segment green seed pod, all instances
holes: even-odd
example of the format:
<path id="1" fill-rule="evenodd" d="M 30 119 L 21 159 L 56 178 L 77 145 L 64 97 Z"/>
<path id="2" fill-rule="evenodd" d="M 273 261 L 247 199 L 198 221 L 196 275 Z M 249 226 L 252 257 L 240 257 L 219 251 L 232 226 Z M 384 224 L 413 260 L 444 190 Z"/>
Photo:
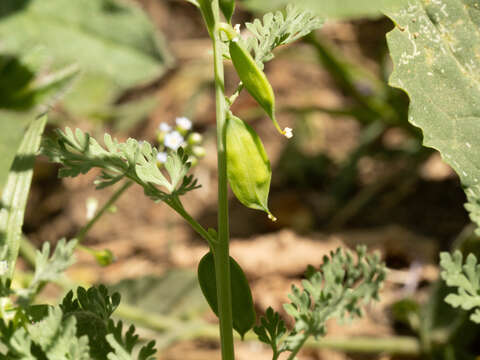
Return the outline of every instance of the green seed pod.
<path id="1" fill-rule="evenodd" d="M 235 1 L 233 0 L 220 0 L 219 5 L 222 12 L 228 22 L 230 22 L 235 8 Z"/>
<path id="2" fill-rule="evenodd" d="M 274 125 L 281 134 L 291 138 L 291 130 L 287 128 L 284 130 L 281 129 L 275 117 L 275 98 L 273 89 L 264 72 L 258 67 L 250 53 L 240 43 L 239 38 L 235 38 L 229 42 L 229 50 L 231 59 L 239 77 L 246 89 L 257 102 L 265 111 L 272 120 Z"/>
<path id="3" fill-rule="evenodd" d="M 275 221 L 276 219 L 270 212 L 268 208 L 268 197 L 272 172 L 269 161 L 260 138 L 252 128 L 239 118 L 230 114 L 227 116 L 226 129 L 226 141 L 227 173 L 229 184 L 237 198 L 241 203 L 250 208 L 265 211 L 271 220 Z"/>
<path id="4" fill-rule="evenodd" d="M 252 328 L 255 324 L 256 316 L 251 293 L 249 285 L 245 275 L 239 264 L 230 256 L 230 272 L 231 282 L 232 304 L 232 312 L 233 326 L 243 339 L 244 334 Z M 200 261 L 198 268 L 198 278 L 201 289 L 213 312 L 218 316 L 217 292 L 216 283 L 216 277 L 214 261 L 214 255 L 209 251 Z"/>

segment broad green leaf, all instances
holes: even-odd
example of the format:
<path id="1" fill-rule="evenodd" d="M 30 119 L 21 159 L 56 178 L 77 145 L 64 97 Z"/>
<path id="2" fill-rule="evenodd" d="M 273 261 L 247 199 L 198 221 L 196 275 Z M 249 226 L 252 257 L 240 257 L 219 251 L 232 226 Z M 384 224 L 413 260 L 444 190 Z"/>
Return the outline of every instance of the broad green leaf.
<path id="1" fill-rule="evenodd" d="M 90 107 L 95 115 L 123 89 L 151 80 L 161 75 L 170 61 L 170 57 L 152 23 L 141 9 L 131 1 L 109 0 L 51 0 L 47 1 L 39 0 L 22 1 L 14 0 L 3 0 L 0 9 L 0 38 L 3 52 L 13 56 L 19 56 L 32 49 L 36 49 L 54 70 L 70 64 L 77 64 L 85 77 L 78 90 L 72 89 L 72 98 L 83 104 L 88 103 L 92 88 L 98 97 Z M 66 103 L 67 110 L 72 105 L 72 112 L 83 108 L 70 101 Z M 92 79 L 102 79 L 102 87 L 97 87 Z M 87 111 L 83 109 L 82 116 Z"/>
<path id="2" fill-rule="evenodd" d="M 26 126 L 32 118 L 31 114 L 27 114 L 28 116 L 24 113 L 0 111 L 0 154 L 3 154 L 0 157 L 0 194 L 4 184 L 7 179 L 9 171 L 13 161 L 17 149 L 19 145 Z"/>
<path id="3" fill-rule="evenodd" d="M 18 253 L 21 237 L 24 214 L 33 173 L 33 168 L 35 160 L 40 144 L 42 134 L 47 120 L 45 115 L 31 123 L 31 124 L 24 135 L 9 174 L 8 179 L 1 198 L 0 219 L 0 261 L 6 261 L 7 269 L 7 277 L 11 278 L 13 274 L 15 264 Z"/>
<path id="4" fill-rule="evenodd" d="M 399 2 L 399 0 L 312 0 L 298 0 L 293 2 L 290 0 L 245 0 L 241 3 L 250 10 L 260 12 L 266 12 L 279 9 L 285 7 L 288 3 L 293 3 L 301 8 L 312 11 L 325 18 L 347 19 L 351 18 L 372 17 L 377 17 L 381 16 L 381 11 L 385 6 L 389 6 Z"/>
<path id="5" fill-rule="evenodd" d="M 473 221 L 480 224 L 480 140 L 478 136 L 480 125 L 480 1 L 476 0 L 416 0 L 409 3 L 401 8 L 386 14 L 397 24 L 394 30 L 387 35 L 388 42 L 394 64 L 394 71 L 390 79 L 391 85 L 403 89 L 410 96 L 409 121 L 423 130 L 424 145 L 438 150 L 446 162 L 456 171 L 465 187 L 469 202 L 466 206 Z"/>
<path id="6" fill-rule="evenodd" d="M 12 7 L 20 9 L 8 16 L 0 12 L 3 17 L 0 23 L 0 37 L 2 41 L 2 51 L 13 54 L 20 53 L 32 47 L 43 47 L 47 49 L 50 59 L 61 66 L 77 62 L 83 70 L 110 75 L 120 86 L 131 86 L 150 79 L 161 74 L 164 69 L 166 57 L 152 24 L 140 9 L 130 3 L 111 0 L 74 0 L 31 0 L 22 8 L 22 3 L 17 0 L 2 0 Z"/>
<path id="7" fill-rule="evenodd" d="M 36 108 L 40 105 L 47 105 L 58 99 L 58 96 L 74 78 L 78 71 L 77 66 L 68 66 L 57 71 L 45 71 L 43 61 L 34 50 L 21 57 L 0 56 L 0 155 L 0 191 L 6 179 L 9 170 L 25 129 L 31 119 L 35 118 Z"/>
<path id="8" fill-rule="evenodd" d="M 256 315 L 250 288 L 246 277 L 240 265 L 230 256 L 231 297 L 232 295 L 232 309 L 233 327 L 240 335 L 243 338 L 245 334 L 255 325 Z M 198 268 L 198 280 L 203 293 L 213 312 L 218 316 L 217 290 L 216 281 L 216 276 L 213 252 L 208 252 L 200 261 Z"/>

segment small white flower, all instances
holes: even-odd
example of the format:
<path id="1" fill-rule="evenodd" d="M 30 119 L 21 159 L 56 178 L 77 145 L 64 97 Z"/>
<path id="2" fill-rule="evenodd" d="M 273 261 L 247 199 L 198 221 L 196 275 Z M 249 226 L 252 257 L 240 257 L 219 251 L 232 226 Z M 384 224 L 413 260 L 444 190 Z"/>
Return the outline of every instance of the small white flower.
<path id="1" fill-rule="evenodd" d="M 238 42 L 239 41 L 239 37 L 236 37 L 232 39 L 232 42 Z"/>
<path id="2" fill-rule="evenodd" d="M 192 127 L 192 123 L 188 118 L 184 117 L 177 117 L 176 119 L 176 123 L 179 128 L 183 130 L 190 130 Z"/>
<path id="3" fill-rule="evenodd" d="M 86 219 L 87 221 L 91 220 L 94 216 L 98 207 L 98 201 L 96 198 L 90 197 L 86 199 Z"/>
<path id="4" fill-rule="evenodd" d="M 159 163 L 164 164 L 167 160 L 167 153 L 165 152 L 160 152 L 158 153 L 156 158 Z"/>
<path id="5" fill-rule="evenodd" d="M 162 132 L 166 133 L 170 132 L 172 128 L 171 127 L 170 125 L 164 122 L 161 122 L 158 127 L 158 129 Z"/>
<path id="6" fill-rule="evenodd" d="M 8 264 L 6 260 L 2 260 L 1 262 L 0 260 L 0 276 L 2 276 L 6 274 L 8 270 Z"/>
<path id="7" fill-rule="evenodd" d="M 165 135 L 164 144 L 167 147 L 175 151 L 183 144 L 184 140 L 183 136 L 177 131 L 172 131 L 172 132 Z"/>
<path id="8" fill-rule="evenodd" d="M 293 137 L 293 130 L 291 128 L 287 127 L 284 129 L 284 133 L 285 137 L 289 139 Z"/>
<path id="9" fill-rule="evenodd" d="M 234 27 L 235 32 L 237 32 L 240 36 L 240 24 L 236 24 Z"/>

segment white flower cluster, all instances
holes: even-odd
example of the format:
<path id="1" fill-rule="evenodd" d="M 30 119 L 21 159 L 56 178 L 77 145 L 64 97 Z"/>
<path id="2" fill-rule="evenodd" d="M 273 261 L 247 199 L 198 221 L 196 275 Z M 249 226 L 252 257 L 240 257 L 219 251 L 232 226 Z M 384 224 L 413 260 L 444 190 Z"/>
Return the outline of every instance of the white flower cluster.
<path id="1" fill-rule="evenodd" d="M 191 132 L 193 125 L 190 119 L 186 117 L 177 117 L 175 120 L 175 128 L 164 122 L 159 124 L 157 132 L 157 138 L 160 145 L 157 160 L 160 166 L 166 162 L 168 157 L 167 150 L 177 151 L 179 147 L 183 147 L 188 155 L 190 155 L 190 160 L 194 165 L 197 161 L 197 158 L 202 157 L 204 153 L 204 149 L 199 145 L 202 141 L 202 137 L 199 133 Z"/>

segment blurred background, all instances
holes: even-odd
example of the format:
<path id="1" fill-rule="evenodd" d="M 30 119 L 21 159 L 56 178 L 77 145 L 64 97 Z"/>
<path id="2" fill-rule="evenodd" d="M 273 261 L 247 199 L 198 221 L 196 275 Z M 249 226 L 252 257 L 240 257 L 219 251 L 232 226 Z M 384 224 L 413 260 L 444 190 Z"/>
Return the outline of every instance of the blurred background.
<path id="1" fill-rule="evenodd" d="M 472 237 L 472 230 L 464 207 L 465 197 L 457 177 L 434 150 L 421 147 L 422 133 L 407 122 L 408 96 L 387 84 L 392 65 L 384 36 L 394 25 L 379 13 L 377 3 L 369 1 L 305 1 L 301 3 L 326 20 L 324 26 L 298 43 L 278 49 L 265 71 L 275 91 L 279 124 L 294 128 L 294 138 L 288 141 L 274 130 L 270 121 L 246 92 L 234 104 L 234 112 L 258 131 L 272 164 L 273 174 L 269 208 L 279 221 L 272 223 L 264 213 L 245 208 L 232 196 L 230 206 L 232 243 L 231 254 L 242 266 L 250 282 L 258 315 L 271 306 L 280 311 L 292 283 L 299 284 L 308 264 L 319 266 L 324 255 L 339 246 L 354 247 L 360 243 L 380 252 L 390 270 L 380 303 L 369 307 L 364 318 L 349 324 L 330 323 L 327 334 L 333 339 L 407 336 L 411 340 L 446 329 L 456 310 L 433 306 L 443 299 L 438 281 L 438 253 Z M 177 117 L 187 117 L 192 123 L 192 131 L 202 135 L 197 165 L 192 170 L 202 187 L 186 195 L 185 208 L 206 227 L 216 227 L 216 178 L 215 111 L 211 46 L 199 12 L 190 2 L 178 0 L 1 0 L 0 13 L 0 169 L 10 164 L 26 123 L 39 113 L 49 110 L 49 132 L 58 127 L 78 127 L 99 139 L 106 131 L 123 141 L 130 137 L 162 145 L 161 123 L 175 127 Z M 195 270 L 199 260 L 209 248 L 179 217 L 162 204 L 153 204 L 138 187 L 131 187 L 87 235 L 84 244 L 96 249 L 110 249 L 117 261 L 102 268 L 88 252 L 77 252 L 77 263 L 67 272 L 74 283 L 83 284 L 104 283 L 121 292 L 124 305 L 117 315 L 139 326 L 144 337 L 157 339 L 160 359 L 219 359 L 219 347 L 214 318 L 196 283 Z M 37 163 L 23 231 L 35 246 L 74 236 L 87 221 L 87 207 L 106 202 L 116 189 L 94 190 L 93 180 L 99 173 L 90 173 L 74 179 L 57 179 L 57 167 L 40 158 Z M 386 355 L 382 350 L 366 356 L 341 344 L 336 350 L 311 345 L 298 359 L 375 359 L 418 358 L 420 354 Z M 239 0 L 232 22 L 242 24 L 286 5 L 284 0 Z M 270 351 L 257 342 L 238 342 L 237 359 L 270 359 Z M 230 62 L 226 62 L 226 93 L 233 93 L 238 80 Z M 42 293 L 43 300 L 54 301 L 62 291 L 52 285 Z M 469 355 L 476 344 L 463 339 L 462 350 Z M 449 339 L 455 342 L 463 327 L 449 329 Z M 432 358 L 447 358 L 442 347 Z M 0 173 L 0 188 L 5 179 L 5 172 Z M 20 265 L 28 269 L 28 261 Z"/>

